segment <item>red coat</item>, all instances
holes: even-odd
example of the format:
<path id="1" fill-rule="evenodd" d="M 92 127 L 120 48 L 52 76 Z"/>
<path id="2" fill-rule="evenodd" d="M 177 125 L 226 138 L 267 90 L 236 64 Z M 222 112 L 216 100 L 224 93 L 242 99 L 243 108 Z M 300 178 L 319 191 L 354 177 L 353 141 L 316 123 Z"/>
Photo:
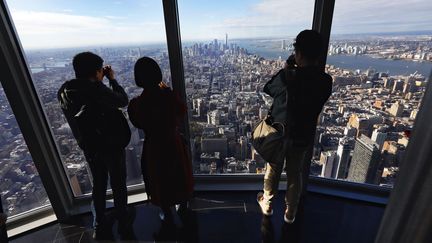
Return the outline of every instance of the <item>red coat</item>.
<path id="1" fill-rule="evenodd" d="M 178 131 L 178 123 L 186 115 L 187 107 L 174 92 L 169 89 L 159 89 L 148 91 L 144 90 L 140 96 L 132 99 L 129 104 L 128 111 L 130 120 L 134 126 L 144 130 L 145 136 L 141 162 L 146 190 L 152 203 L 159 206 L 168 207 L 186 201 L 191 197 L 193 190 L 193 182 L 191 161 L 186 143 L 180 135 Z"/>

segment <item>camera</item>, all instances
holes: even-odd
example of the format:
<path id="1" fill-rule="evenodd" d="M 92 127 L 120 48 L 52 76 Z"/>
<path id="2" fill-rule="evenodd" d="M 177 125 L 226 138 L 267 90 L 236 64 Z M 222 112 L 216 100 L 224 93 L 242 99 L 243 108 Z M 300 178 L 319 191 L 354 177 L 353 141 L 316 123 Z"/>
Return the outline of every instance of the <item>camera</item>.
<path id="1" fill-rule="evenodd" d="M 103 67 L 103 74 L 104 76 L 108 76 L 110 72 L 111 68 L 112 67 L 108 65 L 108 66 Z"/>
<path id="2" fill-rule="evenodd" d="M 295 68 L 297 65 L 295 59 L 295 55 L 293 54 L 291 54 L 286 61 L 287 67 L 290 68 Z"/>

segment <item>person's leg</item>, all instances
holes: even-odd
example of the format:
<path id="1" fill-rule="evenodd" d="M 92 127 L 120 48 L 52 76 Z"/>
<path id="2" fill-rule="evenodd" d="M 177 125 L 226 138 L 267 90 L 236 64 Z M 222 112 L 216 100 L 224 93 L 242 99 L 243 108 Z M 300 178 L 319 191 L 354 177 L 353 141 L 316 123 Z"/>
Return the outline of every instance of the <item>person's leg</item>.
<path id="1" fill-rule="evenodd" d="M 127 190 L 126 179 L 127 175 L 126 170 L 126 164 L 125 149 L 117 149 L 119 150 L 114 150 L 110 153 L 106 153 L 110 155 L 110 159 L 108 164 L 109 168 L 111 187 L 113 191 L 114 203 L 116 214 L 118 221 L 118 230 L 123 240 L 132 240 L 137 239 L 133 230 L 134 213 L 128 212 L 127 207 Z"/>
<path id="2" fill-rule="evenodd" d="M 288 150 L 286 162 L 287 185 L 287 189 L 285 197 L 285 200 L 287 208 L 285 214 L 285 222 L 291 222 L 294 220 L 302 191 L 303 185 L 303 180 L 302 176 L 303 166 L 304 157 L 306 152 L 306 148 L 300 147 L 292 147 Z"/>
<path id="3" fill-rule="evenodd" d="M 267 163 L 266 166 L 266 170 L 264 178 L 264 199 L 272 204 L 274 196 L 278 193 L 278 188 L 281 175 L 284 163 L 284 161 L 275 164 L 271 163 Z"/>
<path id="4" fill-rule="evenodd" d="M 261 208 L 263 214 L 268 216 L 273 214 L 272 204 L 274 197 L 278 192 L 278 187 L 281 174 L 283 167 L 284 162 L 283 160 L 278 163 L 266 163 L 266 170 L 264 178 L 264 192 L 260 192 L 257 196 L 257 200 Z"/>
<path id="5" fill-rule="evenodd" d="M 95 215 L 94 216 L 94 221 L 93 226 L 98 228 L 98 225 L 104 225 L 106 222 L 105 218 L 106 196 L 107 183 L 108 177 L 108 173 L 107 169 L 103 160 L 103 156 L 99 153 L 94 153 L 92 154 L 86 153 L 86 157 L 91 171 L 93 180 L 92 195 L 94 210 Z"/>
<path id="6" fill-rule="evenodd" d="M 113 192 L 114 204 L 117 216 L 121 224 L 127 217 L 127 199 L 126 172 L 126 168 L 125 153 L 124 149 L 118 149 L 118 150 L 107 153 L 111 158 L 107 158 L 109 169 L 110 180 L 111 186 Z"/>

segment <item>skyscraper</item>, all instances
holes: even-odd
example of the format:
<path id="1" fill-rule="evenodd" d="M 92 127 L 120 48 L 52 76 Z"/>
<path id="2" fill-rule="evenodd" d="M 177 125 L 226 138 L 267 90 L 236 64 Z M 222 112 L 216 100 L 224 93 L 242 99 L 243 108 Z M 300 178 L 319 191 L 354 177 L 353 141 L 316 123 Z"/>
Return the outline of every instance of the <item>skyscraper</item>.
<path id="1" fill-rule="evenodd" d="M 377 143 L 379 147 L 380 152 L 382 148 L 385 141 L 387 137 L 387 133 L 386 132 L 385 133 L 383 128 L 378 128 L 374 130 L 372 134 L 371 139 Z"/>
<path id="2" fill-rule="evenodd" d="M 336 174 L 337 166 L 335 166 L 337 162 L 336 154 L 335 151 L 327 151 L 321 153 L 321 157 L 322 167 L 321 176 L 327 178 L 335 178 Z"/>
<path id="3" fill-rule="evenodd" d="M 351 152 L 354 146 L 354 141 L 353 137 L 344 137 L 339 140 L 339 143 L 337 153 L 336 178 L 340 179 L 344 179 L 347 177 L 348 173 L 349 166 L 351 161 Z"/>
<path id="4" fill-rule="evenodd" d="M 364 183 L 377 184 L 379 177 L 378 171 L 381 163 L 381 155 L 379 149 L 378 144 L 373 141 L 367 136 L 361 135 L 356 141 L 353 155 L 347 178 L 350 181 Z"/>
<path id="5" fill-rule="evenodd" d="M 228 35 L 226 32 L 226 34 L 225 38 L 226 36 L 225 41 L 225 48 L 228 49 L 229 49 L 228 44 Z"/>

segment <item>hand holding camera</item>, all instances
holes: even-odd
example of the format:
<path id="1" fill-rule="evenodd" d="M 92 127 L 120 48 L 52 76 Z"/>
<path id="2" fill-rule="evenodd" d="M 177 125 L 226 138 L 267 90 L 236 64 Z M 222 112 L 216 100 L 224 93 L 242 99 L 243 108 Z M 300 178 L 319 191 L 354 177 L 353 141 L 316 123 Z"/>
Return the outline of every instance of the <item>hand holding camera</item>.
<path id="1" fill-rule="evenodd" d="M 103 68 L 103 72 L 104 76 L 105 76 L 110 80 L 116 79 L 115 78 L 114 73 L 114 71 L 110 65 L 108 65 Z"/>
<path id="2" fill-rule="evenodd" d="M 286 67 L 290 69 L 296 68 L 297 66 L 295 58 L 295 55 L 293 54 L 291 54 L 286 61 Z"/>

